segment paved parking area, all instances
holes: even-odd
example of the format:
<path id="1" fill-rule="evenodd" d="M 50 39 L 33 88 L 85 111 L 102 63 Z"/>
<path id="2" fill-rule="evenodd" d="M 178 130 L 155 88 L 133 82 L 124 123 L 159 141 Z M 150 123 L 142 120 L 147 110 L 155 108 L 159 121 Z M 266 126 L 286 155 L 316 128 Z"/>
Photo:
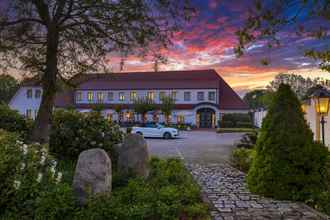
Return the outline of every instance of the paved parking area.
<path id="1" fill-rule="evenodd" d="M 185 160 L 185 162 L 192 163 L 197 163 L 201 164 L 206 163 L 217 163 L 227 161 L 233 148 L 234 142 L 239 140 L 242 137 L 243 133 L 232 133 L 218 134 L 214 131 L 206 131 L 199 130 L 195 131 L 185 131 L 180 133 L 180 138 L 168 140 L 160 139 L 146 139 L 148 143 L 149 148 L 151 155 L 155 155 L 161 157 L 178 157 Z"/>

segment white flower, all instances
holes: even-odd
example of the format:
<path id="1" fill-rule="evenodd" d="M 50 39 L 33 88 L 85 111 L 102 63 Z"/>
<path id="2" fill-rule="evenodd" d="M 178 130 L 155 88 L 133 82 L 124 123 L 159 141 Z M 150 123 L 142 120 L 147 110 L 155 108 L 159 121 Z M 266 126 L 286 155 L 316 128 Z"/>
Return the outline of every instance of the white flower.
<path id="1" fill-rule="evenodd" d="M 25 169 L 26 165 L 25 163 L 21 163 L 21 165 L 20 169 L 23 170 Z"/>
<path id="2" fill-rule="evenodd" d="M 23 144 L 21 150 L 22 148 L 23 154 L 24 155 L 26 155 L 28 152 L 28 146 L 25 144 Z"/>
<path id="3" fill-rule="evenodd" d="M 38 173 L 37 182 L 39 182 L 40 183 L 42 179 L 43 175 L 42 173 Z"/>
<path id="4" fill-rule="evenodd" d="M 49 150 L 45 147 L 42 147 L 41 150 L 42 153 L 46 155 L 47 155 L 48 151 Z"/>
<path id="5" fill-rule="evenodd" d="M 63 174 L 61 173 L 63 172 L 58 172 L 56 180 L 57 183 L 60 183 L 62 179 Z"/>
<path id="6" fill-rule="evenodd" d="M 16 190 L 18 190 L 20 188 L 21 182 L 22 181 L 15 180 L 13 185 Z"/>
<path id="7" fill-rule="evenodd" d="M 101 133 L 102 137 L 105 137 L 105 133 L 103 132 Z"/>
<path id="8" fill-rule="evenodd" d="M 43 165 L 44 165 L 46 160 L 46 156 L 44 155 L 41 156 L 40 164 Z"/>
<path id="9" fill-rule="evenodd" d="M 51 166 L 53 167 L 50 167 L 50 171 L 53 178 L 54 176 L 56 172 L 56 171 L 55 167 Z"/>

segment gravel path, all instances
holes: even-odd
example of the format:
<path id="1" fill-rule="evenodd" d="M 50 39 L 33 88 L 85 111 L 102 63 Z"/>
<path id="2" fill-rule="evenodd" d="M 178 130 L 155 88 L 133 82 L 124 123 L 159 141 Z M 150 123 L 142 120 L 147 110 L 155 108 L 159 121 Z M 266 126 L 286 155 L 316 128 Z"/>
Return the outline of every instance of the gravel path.
<path id="1" fill-rule="evenodd" d="M 244 182 L 245 174 L 224 163 L 218 164 L 210 164 L 206 165 L 188 164 L 187 166 L 198 183 L 201 185 L 203 194 L 211 205 L 212 206 L 211 213 L 212 217 L 216 220 L 262 220 L 266 219 L 291 220 L 315 220 L 330 219 L 326 216 L 319 213 L 303 204 L 284 201 L 278 201 L 258 196 L 250 193 L 247 189 Z"/>

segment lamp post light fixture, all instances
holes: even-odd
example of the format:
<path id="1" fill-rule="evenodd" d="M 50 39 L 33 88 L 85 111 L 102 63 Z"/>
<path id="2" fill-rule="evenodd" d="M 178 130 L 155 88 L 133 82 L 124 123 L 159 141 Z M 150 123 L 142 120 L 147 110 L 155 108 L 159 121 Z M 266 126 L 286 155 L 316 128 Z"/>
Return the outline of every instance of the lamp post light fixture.
<path id="1" fill-rule="evenodd" d="M 322 87 L 314 91 L 311 97 L 314 103 L 316 113 L 321 117 L 320 124 L 321 122 L 322 136 L 322 143 L 325 144 L 324 125 L 326 122 L 324 117 L 328 115 L 329 109 L 330 96 L 330 92 L 326 89 Z"/>

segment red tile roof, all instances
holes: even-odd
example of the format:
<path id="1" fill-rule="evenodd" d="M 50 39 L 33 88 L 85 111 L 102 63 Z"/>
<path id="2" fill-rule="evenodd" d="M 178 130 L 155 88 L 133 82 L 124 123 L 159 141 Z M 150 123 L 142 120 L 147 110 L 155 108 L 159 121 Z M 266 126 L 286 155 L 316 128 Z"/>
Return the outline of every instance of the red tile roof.
<path id="1" fill-rule="evenodd" d="M 215 70 L 209 69 L 211 70 L 200 70 L 178 71 L 143 72 L 131 72 L 109 73 L 85 74 L 76 76 L 71 79 L 71 83 L 75 84 L 78 87 L 75 89 L 90 90 L 106 90 L 110 88 L 113 89 L 204 89 L 213 88 L 219 90 L 219 110 L 247 110 L 248 106 L 244 102 L 236 93 L 223 79 Z M 69 105 L 73 105 L 73 91 L 67 92 L 58 94 L 55 104 L 60 107 L 64 107 Z M 180 106 L 180 108 L 187 108 L 190 106 Z"/>

